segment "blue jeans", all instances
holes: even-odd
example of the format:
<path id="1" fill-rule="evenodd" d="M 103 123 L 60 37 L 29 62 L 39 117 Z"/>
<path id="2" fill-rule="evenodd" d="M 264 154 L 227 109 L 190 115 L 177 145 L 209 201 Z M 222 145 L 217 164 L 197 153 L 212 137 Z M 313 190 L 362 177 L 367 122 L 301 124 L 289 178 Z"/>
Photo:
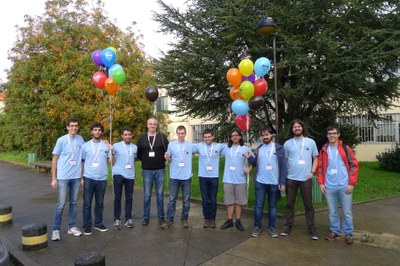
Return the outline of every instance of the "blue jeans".
<path id="1" fill-rule="evenodd" d="M 165 174 L 164 169 L 150 170 L 143 169 L 142 172 L 144 191 L 144 208 L 143 219 L 149 219 L 150 215 L 151 198 L 153 185 L 154 182 L 157 201 L 157 205 L 158 219 L 164 219 L 164 196 L 163 192 L 164 186 L 164 176 Z"/>
<path id="2" fill-rule="evenodd" d="M 190 208 L 190 204 L 191 184 L 191 179 L 186 180 L 170 179 L 169 196 L 168 211 L 167 215 L 169 220 L 173 221 L 174 219 L 176 207 L 176 202 L 178 195 L 180 186 L 182 189 L 182 202 L 183 206 L 181 216 L 181 220 L 187 220 Z"/>
<path id="3" fill-rule="evenodd" d="M 119 219 L 120 219 L 121 211 L 121 201 L 123 188 L 125 187 L 125 219 L 127 220 L 132 218 L 132 199 L 134 187 L 134 179 L 127 179 L 120 175 L 114 175 L 113 177 L 114 193 L 114 220 Z"/>
<path id="4" fill-rule="evenodd" d="M 76 226 L 77 206 L 77 202 L 78 194 L 80 183 L 80 179 L 61 180 L 57 180 L 57 191 L 58 197 L 54 215 L 53 230 L 60 230 L 62 218 L 63 211 L 66 203 L 67 198 L 69 195 L 69 228 Z"/>
<path id="5" fill-rule="evenodd" d="M 266 184 L 260 183 L 254 180 L 255 184 L 255 195 L 256 199 L 254 211 L 254 227 L 262 228 L 262 218 L 266 195 L 268 195 L 268 228 L 275 228 L 276 224 L 277 207 L 278 189 L 278 185 Z"/>
<path id="6" fill-rule="evenodd" d="M 106 190 L 107 182 L 106 180 L 102 181 L 92 179 L 84 177 L 84 186 L 83 201 L 84 199 L 83 208 L 83 227 L 85 228 L 89 227 L 90 228 L 92 227 L 91 206 L 94 195 L 95 199 L 95 206 L 94 210 L 95 220 L 94 225 L 99 226 L 103 224 L 103 214 L 104 204 L 103 206 L 105 192 Z"/>
<path id="7" fill-rule="evenodd" d="M 201 193 L 202 201 L 203 215 L 205 220 L 215 220 L 216 218 L 217 204 L 217 194 L 219 182 L 218 178 L 209 178 L 199 177 L 199 184 Z"/>
<path id="8" fill-rule="evenodd" d="M 353 235 L 353 226 L 352 203 L 352 194 L 346 194 L 346 187 L 338 189 L 326 189 L 325 196 L 327 201 L 329 212 L 330 231 L 340 235 L 341 231 L 340 223 L 340 219 L 338 211 L 338 203 L 340 200 L 343 216 L 343 230 L 345 235 L 349 234 Z"/>

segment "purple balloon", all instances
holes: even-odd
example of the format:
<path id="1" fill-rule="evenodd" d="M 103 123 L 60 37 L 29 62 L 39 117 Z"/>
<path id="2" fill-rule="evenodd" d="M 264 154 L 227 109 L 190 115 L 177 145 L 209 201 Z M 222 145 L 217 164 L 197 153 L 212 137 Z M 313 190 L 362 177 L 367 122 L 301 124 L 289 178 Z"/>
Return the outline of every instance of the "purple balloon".
<path id="1" fill-rule="evenodd" d="M 249 81 L 253 83 L 254 83 L 255 79 L 255 73 L 253 72 L 250 76 L 246 77 L 247 76 L 242 76 L 242 82 L 245 81 Z"/>
<path id="2" fill-rule="evenodd" d="M 101 57 L 101 53 L 102 51 L 100 50 L 96 50 L 92 52 L 92 59 L 95 64 L 99 66 L 103 66 L 103 63 Z"/>

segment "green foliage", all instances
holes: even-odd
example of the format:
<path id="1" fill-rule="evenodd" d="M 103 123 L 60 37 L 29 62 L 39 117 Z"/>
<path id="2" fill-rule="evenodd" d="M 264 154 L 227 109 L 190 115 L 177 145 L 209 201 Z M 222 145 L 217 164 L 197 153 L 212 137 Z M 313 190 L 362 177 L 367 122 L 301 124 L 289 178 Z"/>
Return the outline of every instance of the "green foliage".
<path id="1" fill-rule="evenodd" d="M 153 82 L 151 64 L 145 57 L 138 45 L 139 40 L 130 27 L 124 33 L 108 19 L 101 0 L 92 5 L 85 1 L 75 0 L 73 1 L 47 1 L 45 13 L 41 16 L 25 16 L 25 25 L 17 28 L 17 41 L 10 54 L 13 65 L 8 74 L 6 106 L 0 117 L 0 150 L 32 150 L 38 153 L 39 157 L 50 158 L 52 149 L 56 139 L 66 132 L 65 123 L 69 117 L 80 119 L 81 127 L 80 133 L 87 141 L 90 137 L 89 127 L 95 122 L 101 122 L 105 127 L 104 137 L 109 137 L 112 125 L 112 142 L 120 139 L 119 129 L 127 125 L 132 126 L 136 137 L 145 130 L 145 122 L 152 110 L 151 105 L 145 98 L 144 89 Z M 92 75 L 100 69 L 92 62 L 91 53 L 95 50 L 101 50 L 111 46 L 117 48 L 117 63 L 123 67 L 127 75 L 125 82 L 121 84 L 116 94 L 111 97 L 106 91 L 96 88 L 92 83 Z M 109 116 L 112 112 L 112 122 Z"/>
<path id="2" fill-rule="evenodd" d="M 376 157 L 379 163 L 379 167 L 384 170 L 392 172 L 400 172 L 400 163 L 399 165 L 400 159 L 400 144 L 397 143 L 395 147 L 394 148 L 387 151 L 386 152 L 378 153 Z"/>

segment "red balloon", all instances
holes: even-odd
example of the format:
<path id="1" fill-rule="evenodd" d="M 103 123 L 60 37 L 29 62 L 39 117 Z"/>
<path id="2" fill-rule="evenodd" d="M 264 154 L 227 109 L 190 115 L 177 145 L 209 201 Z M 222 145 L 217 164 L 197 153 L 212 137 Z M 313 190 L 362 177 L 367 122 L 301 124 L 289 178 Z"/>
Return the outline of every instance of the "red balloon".
<path id="1" fill-rule="evenodd" d="M 260 79 L 255 80 L 253 84 L 254 84 L 254 95 L 257 96 L 262 96 L 266 92 L 268 88 L 268 84 L 266 80 L 264 78 L 260 78 Z"/>
<path id="2" fill-rule="evenodd" d="M 100 71 L 99 71 L 95 73 L 92 78 L 93 80 L 94 85 L 99 88 L 102 89 L 105 87 L 105 82 L 107 78 L 106 74 Z"/>
<path id="3" fill-rule="evenodd" d="M 249 114 L 246 114 L 242 115 L 236 115 L 235 120 L 236 125 L 243 131 L 248 131 L 250 128 L 252 124 L 251 118 Z"/>

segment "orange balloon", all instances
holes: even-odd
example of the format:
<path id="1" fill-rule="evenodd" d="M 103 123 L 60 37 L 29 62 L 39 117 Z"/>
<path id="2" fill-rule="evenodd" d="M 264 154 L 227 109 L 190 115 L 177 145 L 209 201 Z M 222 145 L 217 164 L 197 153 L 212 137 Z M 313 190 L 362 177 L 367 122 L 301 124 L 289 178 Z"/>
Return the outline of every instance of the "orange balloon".
<path id="1" fill-rule="evenodd" d="M 105 80 L 105 87 L 106 91 L 112 95 L 116 92 L 119 87 L 119 86 L 114 80 L 112 77 L 110 77 Z"/>
<path id="2" fill-rule="evenodd" d="M 232 86 L 237 87 L 241 84 L 242 80 L 242 75 L 239 69 L 237 68 L 232 68 L 230 69 L 229 69 L 226 75 L 227 80 Z"/>
<path id="3" fill-rule="evenodd" d="M 231 99 L 234 100 L 244 100 L 243 96 L 242 96 L 240 91 L 238 87 L 233 87 L 232 89 L 231 87 L 230 93 L 229 91 Z"/>

